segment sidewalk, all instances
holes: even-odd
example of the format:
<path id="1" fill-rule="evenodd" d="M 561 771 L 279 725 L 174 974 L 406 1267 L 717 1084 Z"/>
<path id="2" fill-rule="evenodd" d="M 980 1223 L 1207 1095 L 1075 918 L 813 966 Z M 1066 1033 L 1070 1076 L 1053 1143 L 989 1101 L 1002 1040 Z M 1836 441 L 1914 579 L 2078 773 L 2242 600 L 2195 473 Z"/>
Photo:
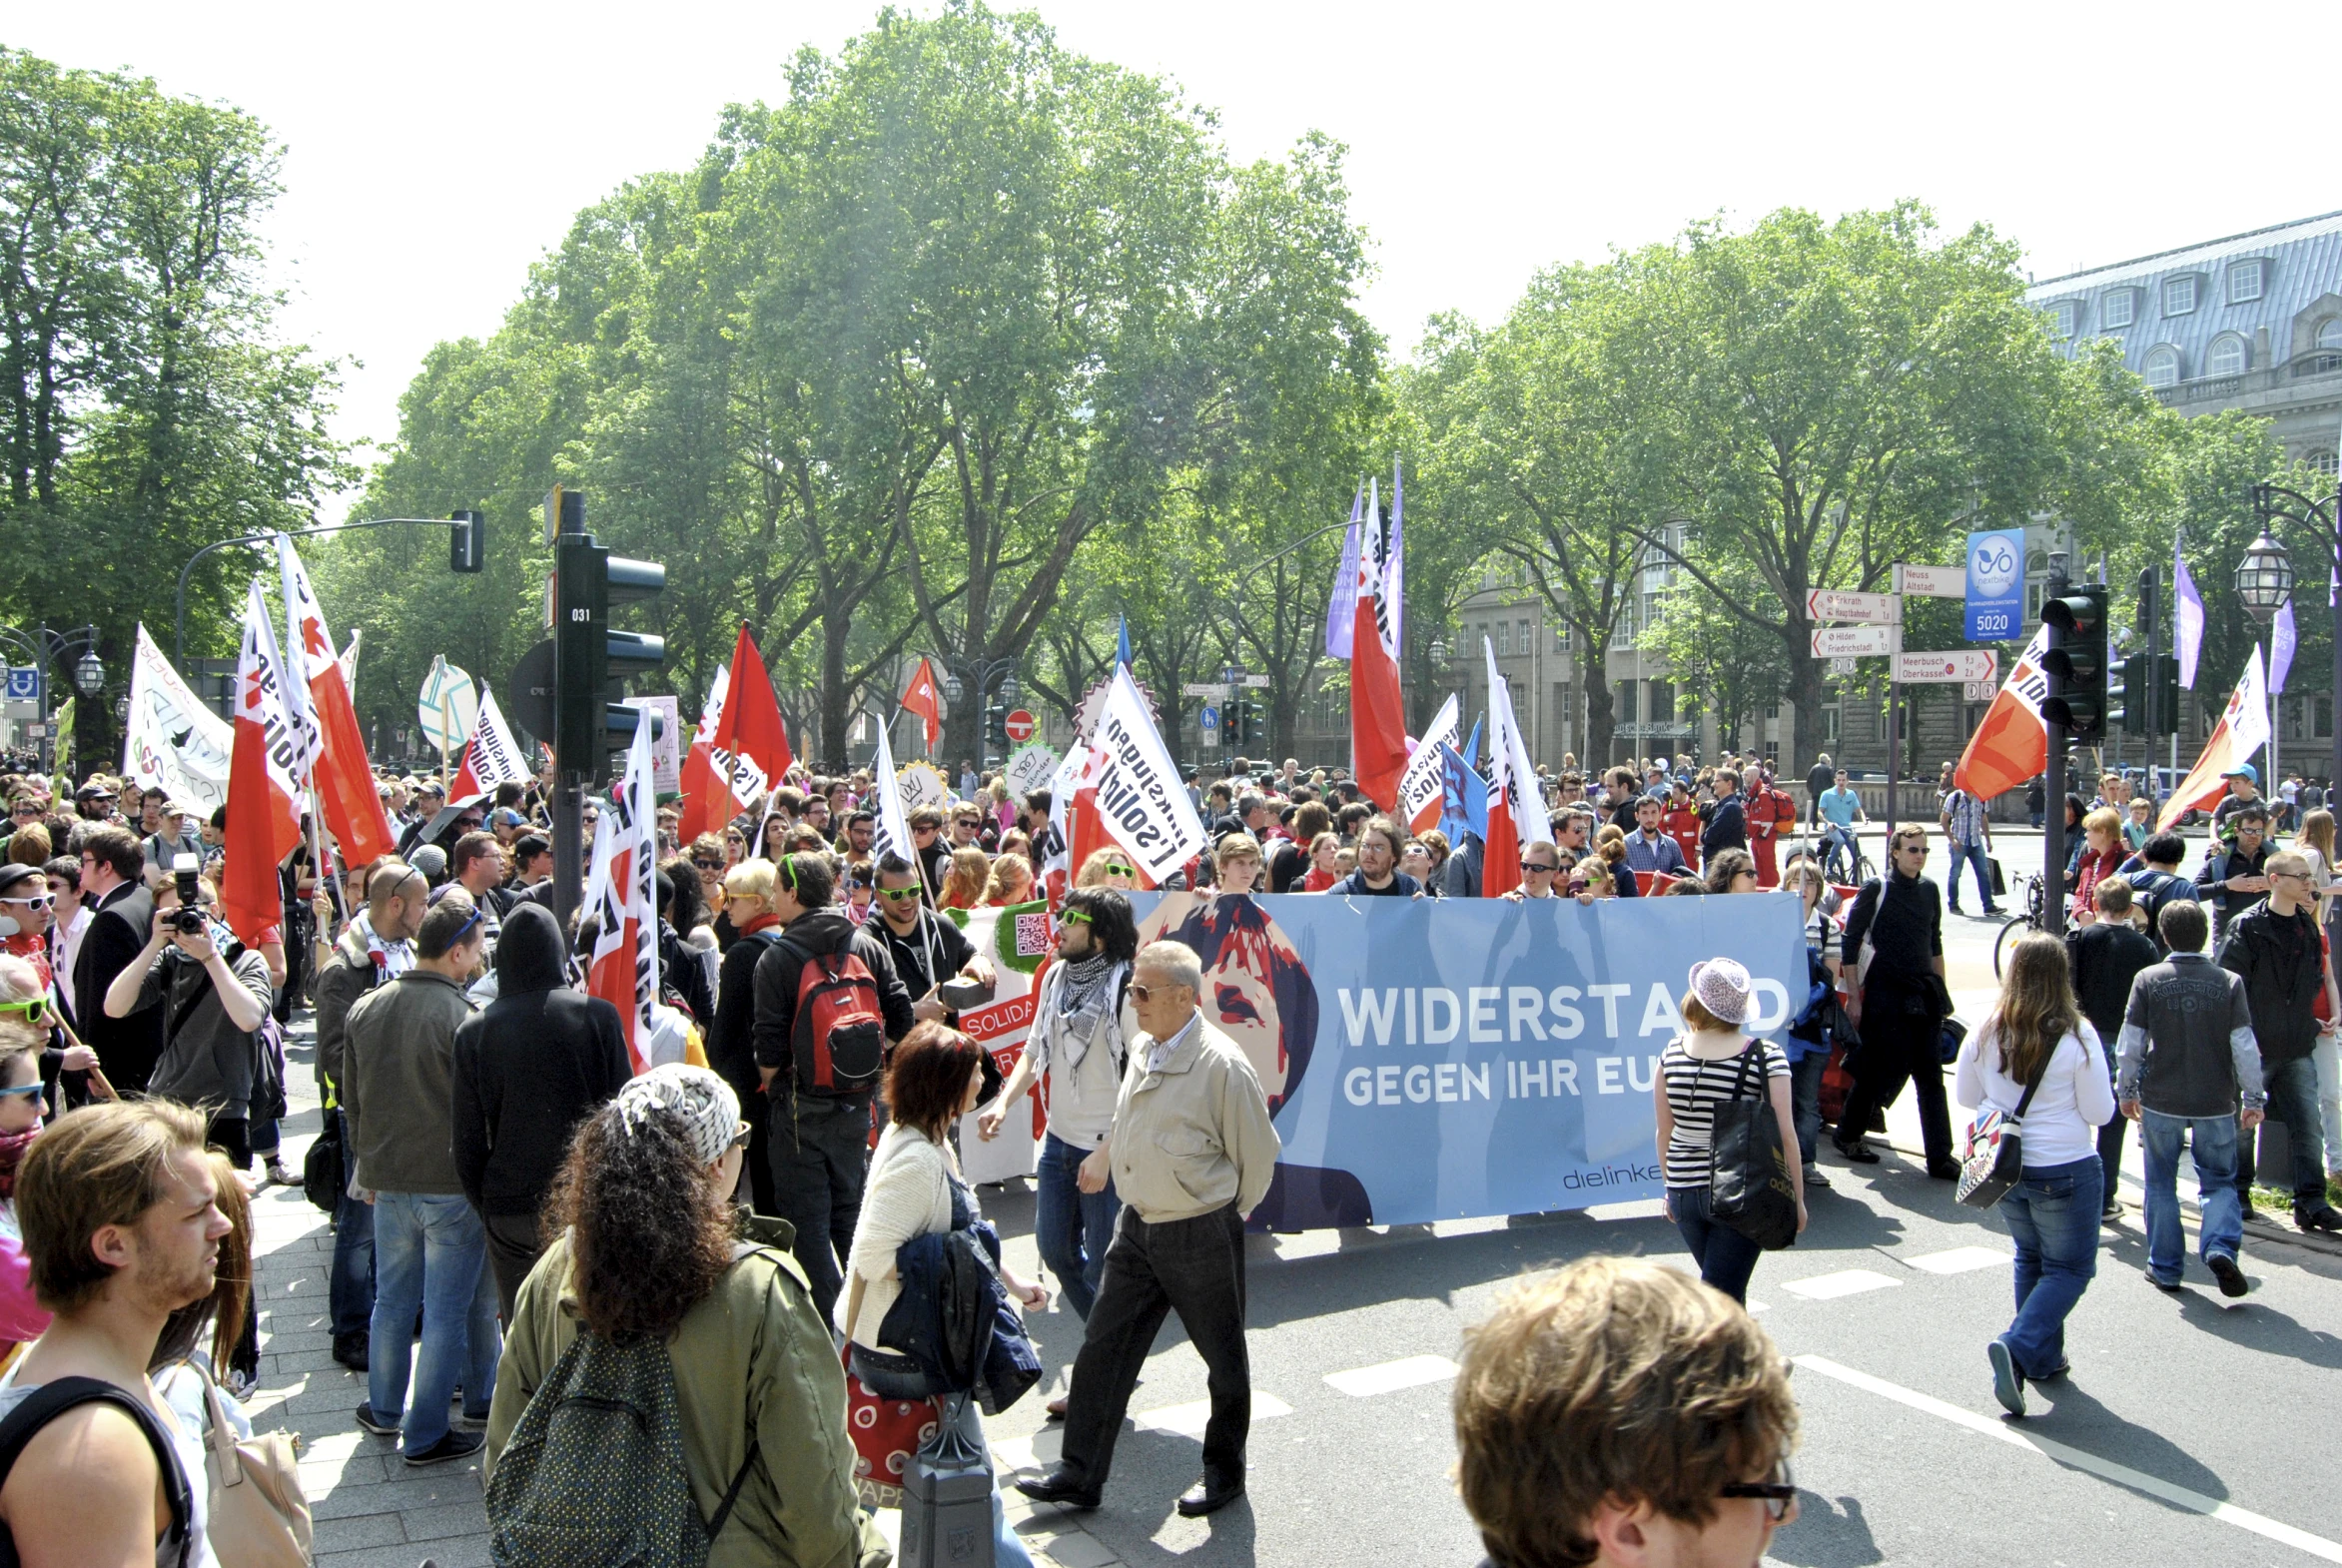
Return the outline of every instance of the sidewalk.
<path id="1" fill-rule="evenodd" d="M 427 1560 L 442 1568 L 482 1568 L 490 1561 L 479 1465 L 473 1461 L 409 1470 L 398 1455 L 395 1440 L 359 1429 L 353 1414 L 368 1397 L 367 1379 L 334 1363 L 327 1305 L 334 1238 L 324 1214 L 308 1202 L 299 1187 L 269 1187 L 254 1199 L 257 1298 L 262 1345 L 258 1386 L 245 1402 L 257 1429 L 298 1432 L 301 1480 L 315 1516 L 319 1568 L 414 1568 Z M 1053 1507 L 1037 1507 L 1010 1490 L 1007 1511 L 1042 1568 L 1115 1568 L 1115 1556 Z M 314 1067 L 314 1025 L 298 1020 L 288 1044 L 290 1114 L 284 1125 L 284 1162 L 297 1173 L 320 1124 Z M 878 1517 L 891 1541 L 898 1533 L 900 1513 L 886 1509 Z"/>

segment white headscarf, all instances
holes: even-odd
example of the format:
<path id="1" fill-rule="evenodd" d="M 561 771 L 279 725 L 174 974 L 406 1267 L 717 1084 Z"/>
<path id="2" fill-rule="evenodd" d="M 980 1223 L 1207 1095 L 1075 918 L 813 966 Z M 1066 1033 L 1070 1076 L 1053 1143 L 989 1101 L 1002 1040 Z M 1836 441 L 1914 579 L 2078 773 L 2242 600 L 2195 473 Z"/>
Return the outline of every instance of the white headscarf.
<path id="1" fill-rule="evenodd" d="M 668 1062 L 628 1081 L 615 1098 L 623 1126 L 629 1137 L 657 1111 L 670 1112 L 681 1124 L 682 1137 L 703 1165 L 714 1166 L 733 1145 L 740 1119 L 738 1096 L 722 1078 L 704 1068 Z"/>

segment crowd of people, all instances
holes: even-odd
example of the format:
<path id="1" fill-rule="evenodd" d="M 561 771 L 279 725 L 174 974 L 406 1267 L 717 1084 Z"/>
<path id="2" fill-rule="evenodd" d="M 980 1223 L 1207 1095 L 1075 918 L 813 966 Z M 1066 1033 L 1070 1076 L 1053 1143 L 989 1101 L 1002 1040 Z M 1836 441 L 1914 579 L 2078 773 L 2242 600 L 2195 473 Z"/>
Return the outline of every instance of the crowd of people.
<path id="1" fill-rule="evenodd" d="M 876 1562 L 873 1501 L 899 1501 L 907 1448 L 877 1412 L 920 1408 L 982 1455 L 975 1389 L 1011 1401 L 1043 1373 L 1020 1360 L 1015 1316 L 1060 1294 L 1085 1331 L 1047 1414 L 1067 1423 L 1062 1458 L 1018 1488 L 1064 1508 L 1100 1506 L 1131 1391 L 1163 1319 L 1174 1311 L 1207 1366 L 1211 1412 L 1186 1515 L 1210 1514 L 1244 1493 L 1249 1406 L 1242 1219 L 1265 1194 L 1280 1146 L 1255 1066 L 1218 1026 L 1195 951 L 1139 936 L 1135 858 L 1112 844 L 1070 865 L 1056 802 L 964 767 L 954 802 L 908 813 L 909 845 L 880 847 L 871 777 L 798 775 L 692 840 L 659 810 L 659 994 L 646 1036 L 581 986 L 595 932 L 555 920 L 547 791 L 528 782 L 453 801 L 435 777 L 381 780 L 398 852 L 350 866 L 314 831 L 281 867 L 283 920 L 247 947 L 219 914 L 225 817 L 100 774 L 64 797 L 35 775 L 0 778 L 12 819 L 0 880 L 0 1416 L 39 1421 L 0 1497 L 23 1562 L 65 1522 L 37 1480 L 96 1442 L 109 1529 L 205 1561 L 204 1442 L 258 1368 L 247 1197 L 263 1184 L 300 1182 L 333 1213 L 332 1353 L 368 1381 L 354 1421 L 419 1467 L 478 1457 L 499 1530 L 563 1529 L 609 1436 L 555 1414 L 581 1389 L 621 1409 L 647 1396 L 641 1346 L 662 1346 L 679 1461 L 667 1506 L 707 1527 L 710 1562 Z M 1807 939 L 1812 994 L 1779 1040 L 1749 1037 L 1752 976 L 1729 958 L 1694 965 L 1652 1087 L 1668 1209 L 1710 1294 L 1635 1265 L 1588 1262 L 1520 1292 L 1472 1337 L 1456 1401 L 1462 1490 L 1497 1562 L 1575 1561 L 1665 1532 L 1766 1532 L 1795 1512 L 1785 1464 L 1796 1424 L 1768 1344 L 1737 1310 L 1764 1249 L 1710 1206 L 1711 1151 L 1723 1106 L 1754 1094 L 1777 1131 L 1802 1231 L 1822 1139 L 1854 1165 L 1907 1083 L 1918 1101 L 1928 1175 L 1959 1179 L 1950 1103 L 2023 1121 L 2024 1175 L 1999 1204 L 2016 1244 L 2017 1317 L 1988 1347 L 1995 1395 L 2021 1414 L 2026 1383 L 2063 1373 L 2062 1322 L 2090 1278 L 2127 1124 L 2141 1128 L 2151 1280 L 2175 1288 L 2185 1267 L 2174 1182 L 2184 1147 L 2202 1183 L 2201 1261 L 2232 1295 L 2263 1114 L 2289 1129 L 2296 1223 L 2333 1231 L 2335 985 L 2325 937 L 2337 905 L 2333 816 L 2309 808 L 2286 850 L 2242 769 L 2196 876 L 2111 774 L 2093 801 L 2070 800 L 2072 938 L 2019 942 L 1991 1016 L 1956 1039 L 1927 830 L 1907 823 L 1884 846 L 1885 871 L 1850 887 L 1861 797 L 1825 756 L 1795 800 L 1761 758 L 1549 772 L 1506 900 L 1789 893 Z M 1344 773 L 1234 762 L 1217 778 L 1187 777 L 1207 847 L 1163 885 L 1197 894 L 1473 899 L 1496 883 L 1469 822 L 1415 832 Z M 1678 1480 L 1621 1480 L 1537 1504 L 1492 1456 L 1560 1438 L 1521 1426 L 1563 1396 L 1632 1414 L 1651 1390 L 1582 1351 L 1603 1334 L 1682 1342 L 1749 1423 L 1707 1456 L 1647 1432 Z M 1045 1081 L 1035 1222 L 1041 1279 L 954 1240 L 991 1234 L 958 1158 L 956 1128 L 996 1140 Z M 965 929 L 982 909 L 1046 912 L 1052 941 L 1024 1051 L 1004 1079 L 959 1021 L 997 992 L 999 963 Z M 324 1128 L 303 1174 L 284 1165 L 285 1021 L 313 1009 Z M 971 1372 L 942 1341 L 940 1294 L 989 1291 L 1005 1360 Z M 1988 813 L 1947 781 L 1940 824 L 1959 866 L 1992 913 Z M 994 1496 L 996 1555 L 1027 1560 Z M 1567 1341 L 1534 1375 L 1511 1358 Z M 1604 1323 L 1627 1300 L 1657 1316 Z"/>

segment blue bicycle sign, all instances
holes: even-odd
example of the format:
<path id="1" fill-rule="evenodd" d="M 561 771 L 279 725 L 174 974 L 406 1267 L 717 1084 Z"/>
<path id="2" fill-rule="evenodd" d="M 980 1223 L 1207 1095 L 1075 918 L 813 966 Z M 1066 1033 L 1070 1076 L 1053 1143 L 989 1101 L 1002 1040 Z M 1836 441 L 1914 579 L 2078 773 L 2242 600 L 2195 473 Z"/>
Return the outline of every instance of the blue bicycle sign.
<path id="1" fill-rule="evenodd" d="M 1964 633 L 1969 641 L 1996 641 L 2014 638 L 2021 632 L 2025 548 L 2022 528 L 1968 533 Z"/>

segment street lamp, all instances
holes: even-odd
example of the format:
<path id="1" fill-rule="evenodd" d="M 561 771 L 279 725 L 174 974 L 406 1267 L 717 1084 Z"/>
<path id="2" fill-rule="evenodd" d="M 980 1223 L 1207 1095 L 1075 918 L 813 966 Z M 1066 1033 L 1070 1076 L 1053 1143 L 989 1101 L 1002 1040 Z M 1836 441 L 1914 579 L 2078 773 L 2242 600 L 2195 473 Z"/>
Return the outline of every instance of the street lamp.
<path id="1" fill-rule="evenodd" d="M 2288 549 L 2264 529 L 2245 552 L 2235 572 L 2236 590 L 2246 609 L 2260 625 L 2266 626 L 2290 596 L 2294 581 L 2294 573 Z"/>
<path id="2" fill-rule="evenodd" d="M 106 676 L 105 665 L 95 650 L 91 649 L 83 654 L 74 667 L 74 682 L 78 691 L 85 697 L 95 697 L 103 690 Z"/>
<path id="3" fill-rule="evenodd" d="M 1435 638 L 1430 645 L 1430 656 L 1435 666 L 1444 666 L 1448 661 L 1450 650 L 1444 639 Z"/>
<path id="4" fill-rule="evenodd" d="M 945 681 L 945 690 L 948 702 L 956 708 L 961 701 L 964 690 L 962 681 L 956 673 L 947 673 Z"/>

